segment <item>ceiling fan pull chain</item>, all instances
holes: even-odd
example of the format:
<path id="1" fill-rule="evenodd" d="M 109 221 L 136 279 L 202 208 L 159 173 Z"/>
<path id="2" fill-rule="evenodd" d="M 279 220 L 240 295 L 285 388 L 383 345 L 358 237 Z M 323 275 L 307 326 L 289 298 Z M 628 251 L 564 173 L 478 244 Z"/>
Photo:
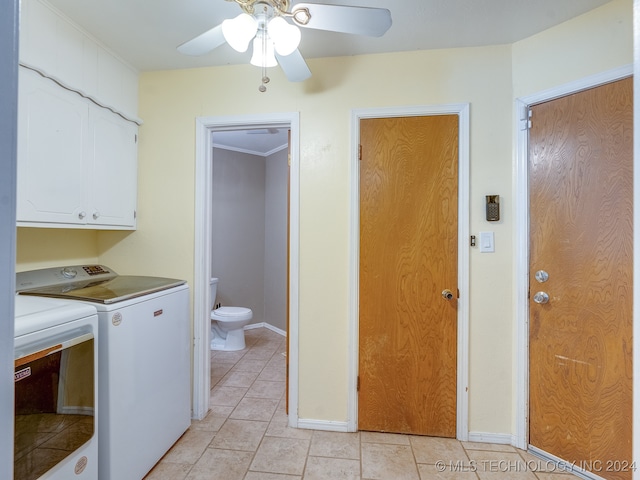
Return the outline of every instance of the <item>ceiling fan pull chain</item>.
<path id="1" fill-rule="evenodd" d="M 262 36 L 262 40 L 261 44 L 262 50 L 262 83 L 259 88 L 259 91 L 263 93 L 266 91 L 266 85 L 270 80 L 267 74 L 267 42 L 270 41 L 268 35 L 267 28 L 267 24 L 265 24 Z"/>
<path id="2" fill-rule="evenodd" d="M 262 70 L 262 83 L 259 88 L 259 91 L 264 93 L 266 90 L 266 84 L 270 82 L 270 78 L 266 75 L 266 67 L 267 66 L 263 65 Z"/>

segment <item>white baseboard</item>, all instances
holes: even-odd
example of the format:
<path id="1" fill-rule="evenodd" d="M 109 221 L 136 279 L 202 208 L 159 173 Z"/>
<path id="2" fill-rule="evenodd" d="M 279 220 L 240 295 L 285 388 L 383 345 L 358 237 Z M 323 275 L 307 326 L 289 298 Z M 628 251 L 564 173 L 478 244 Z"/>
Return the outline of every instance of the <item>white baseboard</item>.
<path id="1" fill-rule="evenodd" d="M 552 464 L 555 468 L 551 471 L 571 473 L 573 475 L 586 480 L 604 480 L 603 477 L 584 469 L 583 467 L 589 468 L 591 470 L 595 470 L 604 472 L 609 469 L 606 461 L 597 460 L 577 462 L 568 462 L 545 451 L 537 448 L 529 445 L 528 452 L 536 456 L 547 462 L 545 466 L 547 470 Z"/>
<path id="2" fill-rule="evenodd" d="M 469 432 L 469 441 L 472 442 L 486 443 L 499 444 L 514 445 L 514 437 L 510 434 L 489 433 L 483 432 Z"/>
<path id="3" fill-rule="evenodd" d="M 298 419 L 297 424 L 297 428 L 304 429 L 319 430 L 326 431 L 341 432 L 345 433 L 349 431 L 347 422 L 327 421 L 323 420 L 303 419 Z"/>
<path id="4" fill-rule="evenodd" d="M 282 336 L 287 336 L 286 331 L 280 329 L 269 324 L 265 322 L 261 322 L 261 323 L 250 324 L 244 327 L 245 330 L 260 328 L 266 328 Z"/>
<path id="5" fill-rule="evenodd" d="M 348 422 L 328 421 L 324 420 L 302 419 L 298 419 L 297 428 L 328 431 L 343 432 L 349 432 L 348 427 Z M 513 445 L 513 439 L 511 434 L 504 434 L 480 432 L 469 432 L 469 441 L 472 442 Z"/>

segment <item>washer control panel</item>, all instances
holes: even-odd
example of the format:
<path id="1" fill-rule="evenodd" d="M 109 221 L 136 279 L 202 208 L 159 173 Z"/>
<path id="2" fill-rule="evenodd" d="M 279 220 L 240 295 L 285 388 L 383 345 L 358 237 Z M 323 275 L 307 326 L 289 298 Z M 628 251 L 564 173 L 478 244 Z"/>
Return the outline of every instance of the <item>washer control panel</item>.
<path id="1" fill-rule="evenodd" d="M 73 266 L 55 267 L 50 268 L 20 272 L 16 273 L 16 291 L 18 292 L 51 286 L 93 280 L 105 281 L 117 277 L 118 274 L 106 266 L 100 265 L 77 265 Z"/>

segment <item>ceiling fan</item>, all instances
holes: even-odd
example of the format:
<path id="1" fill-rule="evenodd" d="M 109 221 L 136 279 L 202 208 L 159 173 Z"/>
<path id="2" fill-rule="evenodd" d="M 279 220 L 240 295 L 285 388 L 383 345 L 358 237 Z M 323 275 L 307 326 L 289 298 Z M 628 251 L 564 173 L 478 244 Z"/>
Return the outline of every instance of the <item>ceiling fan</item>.
<path id="1" fill-rule="evenodd" d="M 388 9 L 355 6 L 333 5 L 318 3 L 297 3 L 291 7 L 291 0 L 225 0 L 237 3 L 244 12 L 232 19 L 227 20 L 177 47 L 178 51 L 183 54 L 197 56 L 205 54 L 227 42 L 235 51 L 246 52 L 250 43 L 254 44 L 251 64 L 262 67 L 263 76 L 259 91 L 264 92 L 269 79 L 266 74 L 266 68 L 279 64 L 289 81 L 297 82 L 306 80 L 312 75 L 298 47 L 301 36 L 299 27 L 378 37 L 383 35 L 390 27 L 392 23 L 391 15 Z"/>

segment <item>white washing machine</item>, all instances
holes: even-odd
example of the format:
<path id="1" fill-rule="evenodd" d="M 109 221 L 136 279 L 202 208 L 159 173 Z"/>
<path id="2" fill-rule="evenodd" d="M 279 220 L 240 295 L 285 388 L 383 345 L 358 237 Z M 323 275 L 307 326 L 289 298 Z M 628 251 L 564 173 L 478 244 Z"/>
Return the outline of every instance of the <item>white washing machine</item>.
<path id="1" fill-rule="evenodd" d="M 14 375 L 15 391 L 14 418 L 15 422 L 14 449 L 14 479 L 19 480 L 95 480 L 98 475 L 98 444 L 99 430 L 97 418 L 99 400 L 97 395 L 98 349 L 98 320 L 96 308 L 87 304 L 44 298 L 15 296 L 15 371 Z"/>
<path id="2" fill-rule="evenodd" d="M 191 331 L 189 312 L 189 291 L 185 281 L 159 277 L 121 276 L 103 265 L 80 265 L 24 272 L 17 275 L 17 290 L 24 295 L 59 297 L 92 306 L 98 311 L 99 349 L 99 361 L 98 384 L 100 408 L 98 417 L 99 431 L 99 480 L 141 480 L 189 427 L 191 415 L 190 386 Z"/>

